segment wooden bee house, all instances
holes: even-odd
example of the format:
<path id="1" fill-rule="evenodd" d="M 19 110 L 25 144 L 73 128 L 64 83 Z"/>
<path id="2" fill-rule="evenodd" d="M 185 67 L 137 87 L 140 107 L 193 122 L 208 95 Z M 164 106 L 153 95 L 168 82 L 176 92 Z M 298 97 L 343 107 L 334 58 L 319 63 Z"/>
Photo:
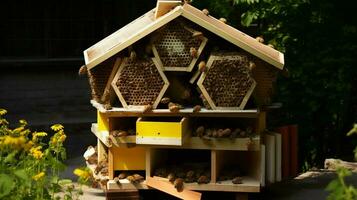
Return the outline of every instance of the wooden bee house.
<path id="1" fill-rule="evenodd" d="M 107 185 L 108 190 L 157 188 L 180 198 L 200 197 L 201 196 L 186 190 L 236 192 L 240 198 L 247 199 L 247 193 L 258 192 L 264 184 L 265 162 L 264 145 L 261 140 L 263 132 L 266 128 L 266 112 L 258 108 L 270 102 L 273 81 L 278 71 L 283 69 L 284 61 L 283 54 L 202 11 L 180 1 L 163 1 L 159 0 L 155 8 L 84 51 L 85 64 L 87 67 L 93 95 L 92 105 L 98 110 L 98 121 L 92 125 L 92 131 L 98 139 L 97 148 L 98 162 L 107 162 L 107 176 L 110 180 Z M 167 179 L 169 166 L 173 166 L 178 177 L 190 176 L 184 184 L 184 192 L 179 193 Z M 240 177 L 227 177 L 225 170 L 228 166 L 237 166 L 233 170 L 241 169 L 244 174 L 236 172 Z M 108 96 L 117 100 L 118 104 L 107 107 Z M 204 165 L 204 168 L 188 173 L 187 168 Z M 179 171 L 177 166 L 181 163 L 192 163 Z M 122 174 L 139 173 L 125 178 Z M 118 176 L 124 179 L 114 179 Z M 255 101 L 251 100 L 254 95 Z"/>

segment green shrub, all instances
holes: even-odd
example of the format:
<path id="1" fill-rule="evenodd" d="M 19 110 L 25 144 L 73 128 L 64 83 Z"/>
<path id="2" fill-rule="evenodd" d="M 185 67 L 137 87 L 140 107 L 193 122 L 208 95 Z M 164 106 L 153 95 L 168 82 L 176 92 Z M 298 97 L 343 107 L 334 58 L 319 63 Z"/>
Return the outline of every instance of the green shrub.
<path id="1" fill-rule="evenodd" d="M 27 123 L 24 119 L 19 121 L 19 126 L 13 129 L 9 127 L 9 123 L 4 117 L 7 111 L 0 108 L 0 199 L 15 200 L 25 199 L 30 200 L 34 199 L 38 200 L 49 199 L 77 199 L 82 192 L 75 188 L 71 180 L 59 179 L 59 172 L 66 167 L 62 162 L 66 157 L 66 152 L 63 146 L 66 136 L 62 125 L 57 124 L 50 127 L 54 132 L 47 143 L 45 138 L 50 136 L 45 132 L 34 132 L 27 128 Z"/>

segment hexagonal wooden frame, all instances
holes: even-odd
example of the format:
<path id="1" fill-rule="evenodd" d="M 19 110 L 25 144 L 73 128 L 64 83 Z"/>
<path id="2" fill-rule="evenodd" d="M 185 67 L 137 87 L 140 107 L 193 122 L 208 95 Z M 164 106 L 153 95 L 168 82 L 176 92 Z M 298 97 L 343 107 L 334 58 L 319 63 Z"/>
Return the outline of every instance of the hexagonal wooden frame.
<path id="1" fill-rule="evenodd" d="M 113 88 L 120 101 L 124 108 L 144 108 L 145 105 L 128 105 L 125 100 L 122 94 L 118 88 L 116 84 L 116 83 L 118 80 L 122 70 L 127 64 L 127 60 L 128 62 L 129 58 L 124 58 L 114 78 L 111 83 L 111 85 Z M 160 67 L 159 66 L 157 61 L 155 58 L 151 58 L 161 77 L 164 83 L 164 84 L 153 105 L 152 105 L 154 110 L 160 102 L 160 101 L 168 87 L 169 87 L 169 82 L 167 78 Z"/>
<path id="2" fill-rule="evenodd" d="M 153 46 L 152 44 L 152 50 L 154 55 L 157 60 L 160 67 L 165 71 L 182 71 L 191 72 L 195 65 L 203 50 L 206 45 L 208 40 L 206 37 L 200 36 L 199 38 L 201 41 L 201 43 L 197 51 L 197 56 L 192 58 L 192 59 L 189 65 L 185 67 L 180 67 L 164 66 L 162 62 L 158 51 L 154 44 Z M 193 34 L 195 32 L 194 30 L 183 25 L 183 28 Z"/>
<path id="3" fill-rule="evenodd" d="M 207 73 L 211 68 L 214 61 L 217 60 L 236 60 L 235 56 L 233 55 L 223 55 L 221 56 L 211 55 L 208 60 L 207 64 L 206 65 L 206 72 L 202 73 L 198 81 L 197 80 L 197 84 L 202 94 L 206 99 L 212 109 L 217 110 L 231 110 L 229 109 L 236 110 L 243 110 L 254 90 L 256 85 L 256 81 L 251 77 L 253 83 L 247 92 L 241 103 L 238 107 L 222 107 L 216 106 L 214 102 L 208 93 L 203 84 L 204 79 L 205 80 Z"/>

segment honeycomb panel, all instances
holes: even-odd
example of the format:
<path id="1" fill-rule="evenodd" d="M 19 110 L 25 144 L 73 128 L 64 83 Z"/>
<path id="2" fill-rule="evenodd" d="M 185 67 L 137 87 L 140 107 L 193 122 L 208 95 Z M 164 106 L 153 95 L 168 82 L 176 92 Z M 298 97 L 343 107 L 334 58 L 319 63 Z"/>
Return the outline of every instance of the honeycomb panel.
<path id="1" fill-rule="evenodd" d="M 124 106 L 142 106 L 150 104 L 151 105 L 157 106 L 162 90 L 166 90 L 168 83 L 166 78 L 162 72 L 160 73 L 159 69 L 152 60 L 135 60 L 125 59 L 118 71 L 118 73 L 114 79 L 113 82 L 116 88 L 114 88 L 118 95 L 120 100 Z"/>
<path id="2" fill-rule="evenodd" d="M 234 55 L 224 56 L 211 56 L 207 64 L 208 69 L 200 78 L 198 85 L 208 102 L 213 109 L 218 108 L 236 108 L 243 109 L 254 88 L 256 84 L 253 78 L 251 77 L 249 67 L 249 61 L 247 57 L 242 55 Z"/>
<path id="3" fill-rule="evenodd" d="M 200 54 L 206 43 L 207 39 L 203 37 L 193 37 L 194 30 L 188 27 L 185 23 L 188 23 L 181 20 L 174 20 L 168 24 L 161 30 L 159 32 L 158 38 L 154 43 L 154 54 L 156 58 L 160 60 L 165 70 L 176 71 L 191 71 Z M 197 56 L 192 56 L 190 50 L 193 46 L 197 51 Z"/>
<path id="4" fill-rule="evenodd" d="M 92 92 L 92 98 L 96 100 L 97 101 L 101 101 L 104 91 L 108 82 L 108 80 L 113 69 L 115 59 L 111 59 L 107 61 L 106 61 L 98 66 L 89 70 L 88 72 L 89 80 Z"/>

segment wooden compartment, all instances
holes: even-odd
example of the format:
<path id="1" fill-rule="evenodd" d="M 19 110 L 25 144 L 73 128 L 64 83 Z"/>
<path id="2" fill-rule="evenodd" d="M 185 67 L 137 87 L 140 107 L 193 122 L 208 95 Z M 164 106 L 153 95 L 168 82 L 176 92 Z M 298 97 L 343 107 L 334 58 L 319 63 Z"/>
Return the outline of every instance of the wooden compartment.
<path id="1" fill-rule="evenodd" d="M 259 192 L 260 188 L 261 172 L 261 161 L 260 156 L 261 156 L 259 151 L 239 151 L 217 150 L 212 150 L 212 181 L 217 187 L 222 189 L 222 191 L 231 191 L 254 192 Z M 232 179 L 238 176 L 242 178 L 242 184 L 233 184 Z"/>
<path id="2" fill-rule="evenodd" d="M 169 173 L 174 173 L 176 177 L 185 178 L 188 171 L 193 170 L 197 176 L 205 174 L 209 179 L 211 175 L 211 150 L 201 150 L 179 149 L 161 149 L 149 148 L 146 155 L 147 159 L 146 167 L 147 165 L 146 172 L 147 176 L 158 176 L 166 178 Z M 196 179 L 191 183 L 197 185 Z M 163 168 L 166 172 L 161 173 Z"/>
<path id="3" fill-rule="evenodd" d="M 137 131 L 136 140 L 136 144 L 159 145 L 168 145 L 181 146 L 184 142 L 184 141 L 189 135 L 189 122 L 188 118 L 173 117 L 165 118 L 156 117 L 156 118 L 145 117 L 143 118 L 138 118 L 136 125 L 136 133 Z"/>

